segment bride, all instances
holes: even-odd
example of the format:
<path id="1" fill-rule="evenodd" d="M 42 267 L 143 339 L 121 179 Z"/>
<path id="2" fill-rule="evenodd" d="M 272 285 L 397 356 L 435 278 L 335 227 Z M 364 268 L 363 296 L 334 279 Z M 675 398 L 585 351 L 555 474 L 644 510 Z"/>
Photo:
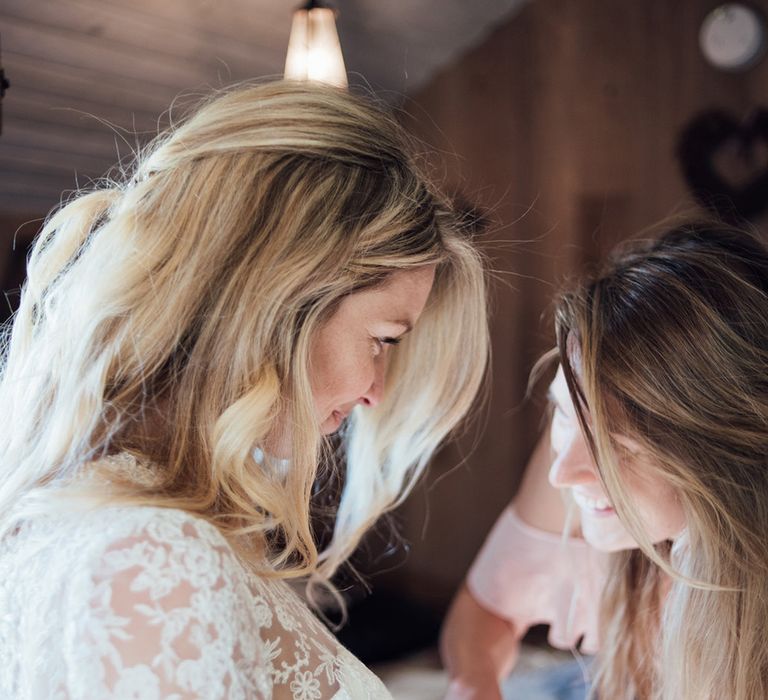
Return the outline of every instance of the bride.
<path id="1" fill-rule="evenodd" d="M 161 137 L 139 158 L 133 177 L 80 195 L 50 217 L 34 247 L 19 310 L 8 332 L 0 393 L 0 696 L 10 698 L 207 698 L 386 698 L 385 687 L 341 646 L 286 584 L 286 579 L 306 579 L 312 589 L 326 585 L 370 525 L 404 496 L 436 448 L 467 412 L 482 380 L 488 350 L 482 262 L 449 210 L 416 168 L 405 135 L 393 119 L 364 100 L 333 89 L 274 82 L 230 91 L 207 102 L 184 123 Z M 328 436 L 342 429 L 345 483 L 330 545 L 318 552 L 309 508 L 319 464 L 331 461 Z"/>

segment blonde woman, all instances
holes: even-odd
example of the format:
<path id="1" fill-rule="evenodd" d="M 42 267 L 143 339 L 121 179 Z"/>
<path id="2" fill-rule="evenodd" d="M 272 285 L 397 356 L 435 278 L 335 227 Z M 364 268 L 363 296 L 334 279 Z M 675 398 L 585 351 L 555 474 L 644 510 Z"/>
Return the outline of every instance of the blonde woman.
<path id="1" fill-rule="evenodd" d="M 391 117 L 363 100 L 333 89 L 275 82 L 232 91 L 214 98 L 144 152 L 131 179 L 81 195 L 50 217 L 32 253 L 19 310 L 12 325 L 0 388 L 0 611 L 0 696 L 7 698 L 290 698 L 304 700 L 389 697 L 381 683 L 337 643 L 286 584 L 288 578 L 326 585 L 369 525 L 401 499 L 442 440 L 466 414 L 482 380 L 487 350 L 483 273 L 478 254 L 458 230 L 452 215 L 415 167 L 406 137 Z M 330 435 L 342 429 L 346 482 L 329 547 L 318 553 L 309 509 L 313 487 Z"/>
<path id="2" fill-rule="evenodd" d="M 540 449 L 513 510 L 503 514 L 455 602 L 443 638 L 443 653 L 453 678 L 452 697 L 500 697 L 499 681 L 514 663 L 519 638 L 531 622 L 552 622 L 555 642 L 574 647 L 583 635 L 582 649 L 599 651 L 592 668 L 592 695 L 603 699 L 756 700 L 768 697 L 768 657 L 762 629 L 768 611 L 768 255 L 764 244 L 750 235 L 718 224 L 695 223 L 674 228 L 653 243 L 621 252 L 601 275 L 562 297 L 557 310 L 558 349 L 562 367 L 551 390 L 556 404 L 551 430 L 554 459 L 548 476 L 552 485 L 568 491 L 580 514 L 580 538 L 558 542 L 554 531 L 563 526 L 563 512 L 544 491 L 542 466 L 551 459 Z M 483 640 L 472 650 L 458 638 L 461 630 Z M 583 688 L 561 689 L 552 697 L 585 697 Z"/>

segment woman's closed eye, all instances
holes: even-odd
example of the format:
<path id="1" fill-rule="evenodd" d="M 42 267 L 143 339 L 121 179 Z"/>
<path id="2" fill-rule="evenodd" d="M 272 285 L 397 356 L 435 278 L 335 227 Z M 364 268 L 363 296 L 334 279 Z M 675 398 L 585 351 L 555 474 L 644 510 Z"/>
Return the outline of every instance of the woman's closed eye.
<path id="1" fill-rule="evenodd" d="M 636 441 L 625 436 L 612 433 L 611 436 L 615 448 L 620 455 L 626 456 L 634 458 L 639 458 L 645 455 L 645 451 L 641 445 Z"/>
<path id="2" fill-rule="evenodd" d="M 396 345 L 400 343 L 402 339 L 401 338 L 387 337 L 373 337 L 374 344 L 375 354 L 380 354 L 383 350 L 386 345 Z"/>

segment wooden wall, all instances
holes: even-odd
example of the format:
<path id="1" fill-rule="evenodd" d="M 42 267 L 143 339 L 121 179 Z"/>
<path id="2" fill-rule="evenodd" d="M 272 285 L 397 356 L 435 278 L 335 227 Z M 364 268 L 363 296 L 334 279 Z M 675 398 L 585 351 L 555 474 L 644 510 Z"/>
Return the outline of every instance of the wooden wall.
<path id="1" fill-rule="evenodd" d="M 482 241 L 492 269 L 493 357 L 490 399 L 479 421 L 482 430 L 443 450 L 430 476 L 395 517 L 410 544 L 410 554 L 396 570 L 380 577 L 378 582 L 438 607 L 443 606 L 463 575 L 489 527 L 513 494 L 541 423 L 542 402 L 525 401 L 526 382 L 533 362 L 552 343 L 551 322 L 545 312 L 562 279 L 598 259 L 615 243 L 689 204 L 674 154 L 676 139 L 682 126 L 699 111 L 717 105 L 741 119 L 753 106 L 768 103 L 768 59 L 745 74 L 731 75 L 719 72 L 704 62 L 697 45 L 699 24 L 717 0 L 532 0 L 476 48 L 436 77 L 406 104 L 408 127 L 442 153 L 435 164 L 453 190 L 483 208 L 492 224 Z M 0 243 L 12 236 L 28 216 L 0 217 Z M 0 250 L 0 274 L 5 270 L 11 250 L 5 245 Z M 19 234 L 24 246 L 37 224 Z M 384 559 L 373 567 L 390 567 L 394 561 Z M 768 0 L 755 3 L 768 15 Z M 5 30 L 26 28 L 20 20 Z"/>
<path id="2" fill-rule="evenodd" d="M 28 251 L 34 237 L 40 229 L 45 215 L 5 213 L 0 213 L 0 281 L 2 285 L 0 289 L 0 322 L 6 320 L 18 306 L 19 296 L 19 290 L 24 281 L 26 270 L 26 259 Z"/>
<path id="3" fill-rule="evenodd" d="M 680 128 L 700 110 L 719 106 L 741 120 L 754 105 L 768 105 L 768 58 L 744 75 L 720 73 L 706 63 L 698 48 L 698 29 L 705 14 L 718 3 L 707 0 L 534 0 L 468 55 L 438 76 L 407 105 L 409 128 L 443 153 L 437 166 L 452 187 L 485 209 L 494 223 L 483 243 L 493 265 L 493 352 L 491 394 L 481 436 L 465 464 L 454 469 L 461 456 L 454 446 L 443 451 L 430 477 L 397 515 L 412 550 L 404 564 L 381 581 L 435 606 L 442 606 L 462 577 L 493 521 L 514 493 L 541 422 L 542 402 L 525 402 L 527 376 L 536 357 L 553 342 L 550 317 L 545 313 L 553 293 L 566 275 L 580 271 L 619 241 L 682 209 L 690 208 L 674 152 Z M 459 444 L 465 452 L 472 440 L 466 439 Z M 768 15 L 768 0 L 758 3 Z"/>

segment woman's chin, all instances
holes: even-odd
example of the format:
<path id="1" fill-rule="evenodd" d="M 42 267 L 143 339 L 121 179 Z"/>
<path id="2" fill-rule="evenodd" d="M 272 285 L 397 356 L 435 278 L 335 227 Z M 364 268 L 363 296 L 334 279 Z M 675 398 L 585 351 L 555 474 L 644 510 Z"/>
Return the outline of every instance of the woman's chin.
<path id="1" fill-rule="evenodd" d="M 608 553 L 639 548 L 638 545 L 615 516 L 611 518 L 594 518 L 582 516 L 581 521 L 582 536 L 587 543 L 597 550 Z"/>

